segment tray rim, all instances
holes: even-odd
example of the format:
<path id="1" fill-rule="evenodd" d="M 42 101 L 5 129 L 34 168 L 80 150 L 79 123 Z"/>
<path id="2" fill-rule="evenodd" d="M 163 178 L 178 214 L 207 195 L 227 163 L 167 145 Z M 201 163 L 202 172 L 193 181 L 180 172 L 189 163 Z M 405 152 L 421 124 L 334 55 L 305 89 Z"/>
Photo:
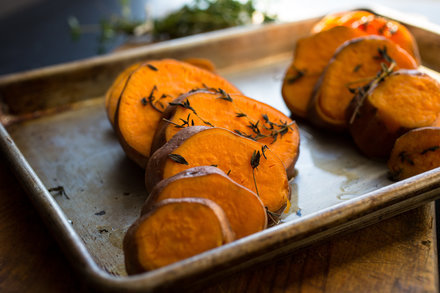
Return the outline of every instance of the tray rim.
<path id="1" fill-rule="evenodd" d="M 182 281 L 188 276 L 200 274 L 209 270 L 213 271 L 213 262 L 219 267 L 225 266 L 225 259 L 232 262 L 243 257 L 243 253 L 238 250 L 236 245 L 247 246 L 247 257 L 259 253 L 263 248 L 274 247 L 281 248 L 291 244 L 293 236 L 305 233 L 303 222 L 313 223 L 313 227 L 319 231 L 316 235 L 328 232 L 332 233 L 334 229 L 343 231 L 350 228 L 338 223 L 347 218 L 355 221 L 373 215 L 379 210 L 390 209 L 391 215 L 412 208 L 434 199 L 440 195 L 440 168 L 435 169 L 405 180 L 398 182 L 302 217 L 297 220 L 283 224 L 236 241 L 232 243 L 165 267 L 139 275 L 123 277 L 111 275 L 96 264 L 86 247 L 72 226 L 60 207 L 44 186 L 8 133 L 5 127 L 0 122 L 0 148 L 7 156 L 14 171 L 36 208 L 44 209 L 47 214 L 42 218 L 51 229 L 54 235 L 73 265 L 81 272 L 95 285 L 100 288 L 114 291 L 125 290 L 138 291 L 153 290 L 159 288 L 165 288 L 167 282 Z M 74 70 L 79 67 L 97 63 L 111 63 L 114 59 L 125 58 L 129 59 L 138 54 L 142 55 L 151 50 L 159 50 L 172 46 L 186 46 L 208 41 L 216 38 L 227 38 L 232 34 L 245 34 L 249 32 L 257 32 L 265 27 L 240 27 L 209 33 L 207 41 L 205 35 L 199 35 L 165 42 L 146 48 L 141 48 L 106 56 L 98 57 L 32 70 L 22 73 L 16 73 L 0 76 L 0 85 L 31 78 L 38 74 L 45 74 L 49 75 L 66 70 Z M 379 14 L 395 18 L 395 11 L 375 6 L 366 7 Z M 425 25 L 410 24 L 439 35 L 435 24 Z M 327 219 L 327 231 L 322 224 L 322 218 Z M 273 24 L 269 26 L 289 25 L 290 23 Z M 322 236 L 310 241 L 317 241 L 326 236 Z M 252 258 L 248 258 L 251 263 L 257 263 Z M 381 204 L 383 209 L 377 209 Z M 346 222 L 348 226 L 353 222 Z M 386 218 L 382 216 L 379 220 Z"/>

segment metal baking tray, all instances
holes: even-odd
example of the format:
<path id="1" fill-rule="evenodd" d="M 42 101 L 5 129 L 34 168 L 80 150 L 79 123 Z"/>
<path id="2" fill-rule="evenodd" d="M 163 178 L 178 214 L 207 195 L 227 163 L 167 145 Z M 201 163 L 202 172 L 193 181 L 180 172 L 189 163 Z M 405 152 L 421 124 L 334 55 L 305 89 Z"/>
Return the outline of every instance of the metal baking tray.
<path id="1" fill-rule="evenodd" d="M 322 132 L 300 121 L 301 141 L 300 157 L 296 166 L 297 175 L 291 182 L 293 192 L 291 209 L 280 224 L 261 232 L 163 268 L 136 276 L 125 276 L 122 248 L 122 239 L 127 228 L 139 215 L 141 206 L 147 196 L 144 186 L 144 172 L 126 158 L 107 120 L 103 104 L 103 95 L 117 74 L 125 67 L 137 61 L 153 58 L 173 57 L 179 59 L 190 57 L 210 58 L 216 65 L 219 73 L 237 85 L 246 94 L 290 114 L 282 100 L 280 91 L 283 75 L 291 59 L 296 39 L 307 35 L 317 18 L 295 22 L 229 29 L 156 44 L 87 60 L 0 77 L 0 150 L 6 154 L 13 170 L 48 226 L 75 268 L 99 289 L 130 292 L 176 288 L 183 289 L 200 285 L 249 266 L 268 261 L 335 234 L 360 228 L 405 211 L 440 197 L 440 170 L 436 169 L 397 183 L 388 180 L 386 163 L 370 160 L 360 155 L 348 137 Z M 406 23 L 418 41 L 425 69 L 440 70 L 440 42 L 439 27 L 431 24 L 420 26 Z M 387 10 L 385 15 L 393 17 Z"/>

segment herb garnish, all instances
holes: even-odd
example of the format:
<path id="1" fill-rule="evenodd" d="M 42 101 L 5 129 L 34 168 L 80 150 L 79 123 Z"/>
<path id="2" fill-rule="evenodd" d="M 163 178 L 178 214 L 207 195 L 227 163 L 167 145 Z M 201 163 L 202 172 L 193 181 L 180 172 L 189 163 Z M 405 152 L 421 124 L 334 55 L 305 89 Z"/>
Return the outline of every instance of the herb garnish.
<path id="1" fill-rule="evenodd" d="M 257 195 L 260 196 L 259 193 L 256 181 L 255 174 L 255 169 L 259 166 L 261 154 L 260 155 L 260 151 L 258 151 L 254 150 L 252 155 L 251 157 L 250 164 L 252 168 L 252 172 L 253 178 L 254 183 Z"/>
<path id="2" fill-rule="evenodd" d="M 352 124 L 355 118 L 358 114 L 359 110 L 368 94 L 368 91 L 376 86 L 387 78 L 393 71 L 395 66 L 396 66 L 396 62 L 388 55 L 387 50 L 385 45 L 383 49 L 379 48 L 378 49 L 379 56 L 374 56 L 383 59 L 391 64 L 387 65 L 382 62 L 380 63 L 381 69 L 374 78 L 368 78 L 348 83 L 346 85 L 350 93 L 356 94 L 354 100 L 356 103 L 353 113 L 349 120 L 349 124 Z M 355 88 L 348 87 L 352 84 L 358 83 L 365 80 L 371 80 L 366 85 Z"/>
<path id="3" fill-rule="evenodd" d="M 154 66 L 150 64 L 147 63 L 146 66 L 147 64 L 147 68 L 148 66 L 151 70 L 155 71 L 158 71 L 158 69 Z"/>
<path id="4" fill-rule="evenodd" d="M 185 101 L 181 102 L 172 102 L 168 104 L 174 106 L 179 106 L 192 111 L 204 124 L 209 126 L 211 127 L 215 127 L 210 122 L 204 119 L 200 116 L 198 114 L 195 109 L 191 106 L 189 101 L 187 98 Z M 182 128 L 186 126 L 184 125 L 188 125 L 189 127 L 188 123 L 181 125 L 176 126 L 176 123 L 174 123 L 167 119 L 163 119 L 166 121 L 173 124 L 174 125 L 179 128 Z M 191 122 L 192 126 L 194 126 L 194 121 Z"/>
<path id="5" fill-rule="evenodd" d="M 414 164 L 414 162 L 405 151 L 403 151 L 399 153 L 398 156 L 400 159 L 400 160 L 402 163 L 407 162 L 411 165 L 413 166 Z"/>
<path id="6" fill-rule="evenodd" d="M 56 193 L 53 195 L 63 195 L 66 199 L 70 200 L 70 198 L 65 191 L 64 187 L 62 186 L 55 186 L 57 187 L 49 188 L 48 191 L 50 193 Z"/>
<path id="7" fill-rule="evenodd" d="M 359 70 L 362 66 L 362 64 L 358 64 L 353 68 L 353 72 L 355 72 L 359 71 Z"/>
<path id="8" fill-rule="evenodd" d="M 185 165 L 189 165 L 189 164 L 184 157 L 178 154 L 168 154 L 168 157 L 174 161 L 174 162 Z"/>
<path id="9" fill-rule="evenodd" d="M 303 77 L 306 73 L 306 71 L 304 70 L 300 70 L 297 68 L 293 66 L 293 69 L 297 72 L 295 73 L 297 74 L 293 75 L 286 76 L 286 82 L 289 84 L 291 84 Z"/>
<path id="10" fill-rule="evenodd" d="M 419 154 L 423 155 L 426 154 L 426 153 L 431 151 L 435 151 L 440 148 L 440 146 L 433 146 L 431 147 L 430 147 L 424 150 Z"/>

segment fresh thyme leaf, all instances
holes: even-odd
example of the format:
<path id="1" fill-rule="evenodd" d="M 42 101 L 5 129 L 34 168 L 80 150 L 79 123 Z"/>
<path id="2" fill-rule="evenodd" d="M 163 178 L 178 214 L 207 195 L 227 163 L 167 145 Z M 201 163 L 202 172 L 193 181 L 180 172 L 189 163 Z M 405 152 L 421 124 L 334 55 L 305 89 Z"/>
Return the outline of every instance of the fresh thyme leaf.
<path id="1" fill-rule="evenodd" d="M 180 164 L 189 165 L 189 164 L 184 157 L 178 154 L 168 154 L 168 157 L 171 159 L 175 162 Z"/>
<path id="2" fill-rule="evenodd" d="M 237 113 L 236 112 L 236 117 L 240 117 L 238 118 L 242 117 L 246 117 L 248 116 L 244 113 L 239 113 L 241 112 Z"/>
<path id="3" fill-rule="evenodd" d="M 399 153 L 398 156 L 400 159 L 402 163 L 407 162 L 411 165 L 413 166 L 414 164 L 414 162 L 405 151 L 403 151 Z"/>
<path id="4" fill-rule="evenodd" d="M 150 64 L 147 64 L 148 68 L 149 68 L 154 71 L 158 71 L 158 69 L 154 66 Z"/>
<path id="5" fill-rule="evenodd" d="M 250 163 L 252 168 L 254 169 L 258 167 L 260 162 L 261 155 L 260 151 L 257 151 L 255 149 L 252 155 Z"/>
<path id="6" fill-rule="evenodd" d="M 209 165 L 213 167 L 218 167 L 218 165 L 214 164 Z"/>
<path id="7" fill-rule="evenodd" d="M 53 195 L 64 195 L 65 198 L 69 200 L 70 198 L 65 191 L 64 187 L 62 186 L 55 186 L 57 187 L 49 188 L 48 191 L 50 193 L 56 193 Z"/>
<path id="8" fill-rule="evenodd" d="M 229 176 L 231 172 L 231 170 L 230 168 L 226 174 L 227 175 Z"/>
<path id="9" fill-rule="evenodd" d="M 265 152 L 268 148 L 268 146 L 267 145 L 263 145 L 261 148 L 263 157 L 266 159 L 267 159 L 266 154 L 265 156 Z"/>
<path id="10" fill-rule="evenodd" d="M 142 105 L 145 106 L 149 103 L 148 102 L 146 98 L 147 97 L 143 97 L 141 100 Z"/>
<path id="11" fill-rule="evenodd" d="M 287 83 L 291 84 L 295 82 L 304 76 L 306 72 L 304 70 L 300 70 L 296 68 L 293 68 L 296 70 L 296 74 L 291 76 L 287 76 L 286 78 Z"/>
<path id="12" fill-rule="evenodd" d="M 359 71 L 359 70 L 362 66 L 362 64 L 358 64 L 353 68 L 353 72 L 355 72 Z"/>
<path id="13" fill-rule="evenodd" d="M 435 151 L 440 148 L 440 146 L 434 146 L 430 147 L 424 150 L 419 154 L 423 155 L 426 154 L 428 152 Z"/>

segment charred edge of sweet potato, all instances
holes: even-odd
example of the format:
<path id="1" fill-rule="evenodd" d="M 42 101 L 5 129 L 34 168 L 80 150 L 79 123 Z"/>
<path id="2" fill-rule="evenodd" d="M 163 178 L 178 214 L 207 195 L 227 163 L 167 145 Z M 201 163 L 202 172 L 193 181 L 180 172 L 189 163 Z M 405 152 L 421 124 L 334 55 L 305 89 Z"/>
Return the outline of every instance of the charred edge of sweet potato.
<path id="1" fill-rule="evenodd" d="M 136 243 L 136 234 L 141 224 L 151 216 L 153 216 L 156 211 L 162 207 L 170 204 L 193 203 L 204 205 L 210 208 L 216 216 L 222 231 L 223 240 L 222 238 L 222 244 L 226 244 L 235 240 L 235 236 L 231 229 L 227 218 L 223 210 L 214 202 L 208 199 L 196 198 L 181 198 L 179 199 L 167 199 L 155 204 L 151 210 L 136 220 L 129 228 L 123 240 L 123 247 L 126 270 L 129 275 L 139 274 L 151 270 L 151 268 L 146 268 L 141 264 L 138 253 L 139 251 L 138 243 Z"/>
<path id="2" fill-rule="evenodd" d="M 204 176 L 210 174 L 217 174 L 227 176 L 222 170 L 216 167 L 210 166 L 198 166 L 196 167 L 190 168 L 186 170 L 171 177 L 164 179 L 157 183 L 149 194 L 143 206 L 141 211 L 141 215 L 148 213 L 151 209 L 153 205 L 157 202 L 157 199 L 163 189 L 169 184 L 174 181 L 186 178 L 197 176 Z"/>
<path id="3" fill-rule="evenodd" d="M 165 154 L 172 153 L 174 149 L 178 148 L 187 138 L 203 130 L 211 128 L 206 126 L 191 126 L 173 136 L 169 141 L 153 153 L 148 162 L 146 169 L 146 189 L 149 194 L 154 187 L 154 185 L 162 180 L 162 176 L 163 170 L 165 163 L 168 158 L 169 157 Z"/>
<path id="4" fill-rule="evenodd" d="M 197 198 L 205 198 L 210 199 L 217 203 L 224 211 L 229 220 L 232 229 L 235 234 L 237 239 L 258 232 L 267 228 L 268 222 L 267 212 L 260 198 L 251 190 L 237 183 L 219 168 L 212 166 L 196 166 L 183 171 L 171 177 L 164 179 L 157 184 L 155 186 L 142 207 L 141 215 L 148 213 L 161 197 L 161 201 L 167 198 L 183 198 L 189 196 Z M 228 187 L 231 192 L 217 192 L 220 186 Z M 207 183 L 194 185 L 191 179 L 195 179 L 198 183 L 202 182 Z M 188 187 L 191 192 L 187 190 L 185 193 L 184 187 Z M 164 189 L 167 189 L 164 197 Z M 244 217 L 245 212 L 248 216 Z"/>

